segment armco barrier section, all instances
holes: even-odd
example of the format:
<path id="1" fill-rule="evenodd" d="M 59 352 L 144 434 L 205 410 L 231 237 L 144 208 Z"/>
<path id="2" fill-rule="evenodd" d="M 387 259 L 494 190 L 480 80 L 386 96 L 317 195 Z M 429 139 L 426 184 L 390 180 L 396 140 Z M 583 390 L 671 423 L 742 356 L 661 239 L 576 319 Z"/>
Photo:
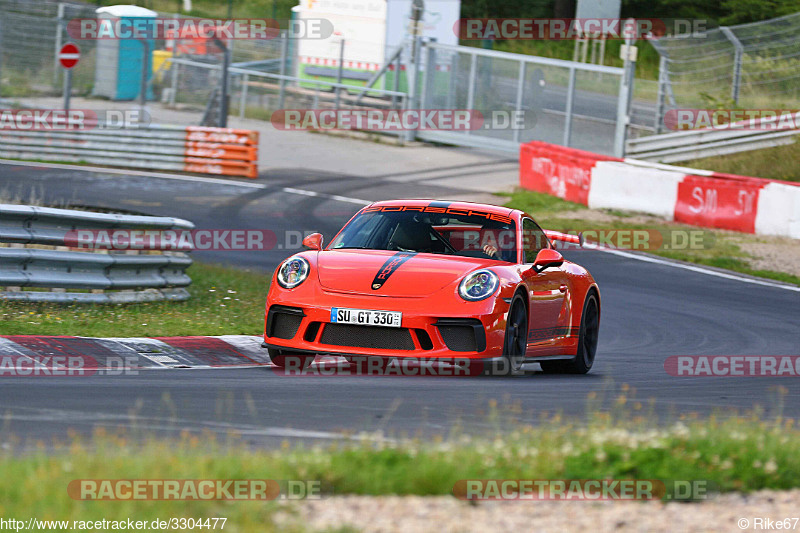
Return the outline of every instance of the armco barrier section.
<path id="1" fill-rule="evenodd" d="M 195 227 L 191 222 L 177 218 L 118 215 L 20 205 L 0 204 L 0 286 L 7 289 L 0 292 L 0 299 L 29 301 L 103 303 L 120 303 L 165 300 L 186 300 L 190 294 L 183 288 L 192 282 L 185 271 L 193 262 L 184 252 L 165 252 L 159 246 L 148 248 L 148 253 L 107 253 L 82 251 L 68 248 L 76 239 L 68 237 L 78 230 L 190 230 Z M 66 289 L 83 289 L 91 292 L 66 292 Z M 161 254 L 153 254 L 152 250 L 162 250 Z M 44 288 L 52 291 L 27 290 Z"/>
<path id="2" fill-rule="evenodd" d="M 0 129 L 0 157 L 6 158 L 87 163 L 118 167 L 162 170 L 257 178 L 257 165 L 258 131 L 208 127 L 160 125 L 150 125 L 135 128 L 113 129 L 99 127 L 90 129 L 36 130 Z"/>
<path id="3" fill-rule="evenodd" d="M 613 158 L 536 141 L 521 146 L 520 156 L 520 185 L 526 189 L 547 193 L 594 208 L 622 209 L 649 213 L 682 223 L 766 235 L 776 235 L 800 238 L 800 184 L 726 174 L 626 159 Z"/>
<path id="4" fill-rule="evenodd" d="M 742 152 L 791 144 L 795 142 L 800 131 L 796 129 L 778 128 L 783 123 L 795 124 L 794 115 L 783 115 L 755 120 L 752 124 L 744 121 L 736 122 L 725 128 L 710 128 L 672 132 L 627 140 L 625 154 L 640 160 L 669 163 Z"/>

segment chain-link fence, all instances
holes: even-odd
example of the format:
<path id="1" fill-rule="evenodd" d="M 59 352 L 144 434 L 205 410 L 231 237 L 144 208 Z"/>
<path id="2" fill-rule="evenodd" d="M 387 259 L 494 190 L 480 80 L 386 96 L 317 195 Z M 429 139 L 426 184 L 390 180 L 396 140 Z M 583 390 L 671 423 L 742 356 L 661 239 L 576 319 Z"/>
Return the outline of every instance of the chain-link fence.
<path id="1" fill-rule="evenodd" d="M 420 137 L 437 141 L 516 150 L 520 142 L 538 140 L 608 154 L 614 151 L 623 69 L 610 67 L 463 47 L 427 43 L 428 56 L 424 64 L 421 109 L 466 109 L 479 111 L 490 124 L 490 128 L 461 133 L 419 132 Z M 506 116 L 521 117 L 520 127 L 502 127 Z"/>
<path id="2" fill-rule="evenodd" d="M 663 116 L 667 110 L 678 108 L 797 108 L 800 101 L 800 14 L 795 14 L 759 22 L 710 30 L 700 35 L 666 37 L 652 42 L 661 56 L 658 122 L 659 132 L 664 130 Z"/>
<path id="3" fill-rule="evenodd" d="M 98 40 L 88 39 L 73 40 L 68 34 L 67 26 L 71 20 L 96 17 L 96 6 L 47 1 L 0 0 L 0 95 L 13 101 L 31 97 L 58 96 L 63 93 L 65 71 L 58 62 L 57 55 L 62 45 L 72 40 L 80 48 L 80 61 L 72 70 L 72 96 L 105 96 L 96 84 L 99 78 L 97 58 Z M 167 102 L 198 111 L 198 121 L 220 86 L 220 74 L 224 51 L 211 40 L 167 40 L 159 38 L 152 41 L 152 49 L 148 49 L 148 99 Z M 280 38 L 259 40 L 227 40 L 230 52 L 231 65 L 263 72 L 291 71 L 290 50 L 282 50 Z M 174 72 L 171 58 L 180 58 L 187 61 L 205 64 L 210 67 L 193 69 L 184 67 L 182 72 Z M 133 69 L 129 74 L 138 79 L 145 62 L 125 64 L 121 61 L 119 68 Z M 232 90 L 246 91 L 243 78 L 234 76 Z M 251 101 L 258 105 L 257 88 L 253 88 Z M 113 72 L 116 67 L 109 63 L 98 66 Z M 160 17 L 184 18 L 173 14 L 159 14 Z M 178 87 L 178 91 L 171 93 L 164 90 Z M 159 121 L 159 116 L 152 116 L 153 121 Z M 258 116 L 257 110 L 251 110 L 254 116 Z M 157 112 L 156 108 L 149 108 L 150 112 Z M 281 68 L 282 56 L 285 64 Z"/>
<path id="4" fill-rule="evenodd" d="M 229 59 L 228 108 L 229 115 L 268 120 L 277 109 L 459 109 L 480 111 L 487 126 L 475 131 L 423 131 L 407 133 L 403 136 L 462 145 L 517 151 L 519 143 L 537 140 L 608 154 L 620 155 L 623 124 L 631 124 L 626 116 L 629 102 L 623 93 L 623 69 L 431 42 L 421 45 L 416 65 L 410 61 L 413 49 L 409 41 L 385 65 L 358 61 L 361 41 L 347 41 L 343 50 L 340 41 L 330 40 L 330 49 L 319 57 L 301 57 L 295 40 L 283 37 L 274 39 L 228 40 Z M 56 58 L 59 47 L 68 40 L 67 24 L 75 18 L 95 18 L 95 6 L 49 1 L 0 0 L 0 85 L 4 96 L 58 96 L 62 93 L 64 72 Z M 193 112 L 197 122 L 217 126 L 223 97 L 221 74 L 225 56 L 222 46 L 210 39 L 189 41 L 154 39 L 150 45 L 148 97 L 167 105 L 148 107 L 153 122 L 164 122 L 168 108 Z M 78 40 L 82 58 L 73 71 L 73 95 L 115 97 L 104 94 L 99 85 L 98 68 L 115 69 L 105 55 L 97 59 L 104 46 L 101 40 Z M 125 68 L 143 68 L 140 58 Z M 633 117 L 636 124 L 637 102 L 633 100 Z"/>
<path id="5" fill-rule="evenodd" d="M 1 0 L 0 5 L 0 76 L 2 95 L 7 97 L 61 94 L 64 69 L 58 64 L 57 53 L 63 44 L 67 42 L 65 25 L 68 20 L 85 17 L 93 17 L 96 8 L 90 5 L 80 5 L 42 1 Z M 81 54 L 80 64 L 73 69 L 73 95 L 88 95 L 92 92 L 95 70 L 96 41 L 86 40 L 79 43 Z"/>

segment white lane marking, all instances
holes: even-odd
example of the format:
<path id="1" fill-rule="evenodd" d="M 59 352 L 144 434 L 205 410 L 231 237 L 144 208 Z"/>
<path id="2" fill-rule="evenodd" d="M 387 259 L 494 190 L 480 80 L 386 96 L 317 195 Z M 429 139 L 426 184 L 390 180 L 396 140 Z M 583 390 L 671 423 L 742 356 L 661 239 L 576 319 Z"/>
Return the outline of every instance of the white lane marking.
<path id="1" fill-rule="evenodd" d="M 686 270 L 707 275 L 748 283 L 756 285 L 765 286 L 787 290 L 795 292 L 800 292 L 800 286 L 794 286 L 782 284 L 765 280 L 744 277 L 731 273 L 727 273 L 705 268 L 700 266 L 689 265 L 649 256 L 629 253 L 617 250 L 599 247 L 591 247 L 595 250 L 620 256 L 645 262 L 663 265 Z"/>
<path id="2" fill-rule="evenodd" d="M 51 168 L 113 174 L 138 176 L 183 181 L 219 184 L 254 189 L 266 189 L 269 185 L 262 183 L 250 183 L 241 181 L 216 178 L 209 178 L 197 176 L 186 176 L 157 172 L 106 168 L 50 163 L 19 161 L 0 159 L 0 164 Z M 286 193 L 313 197 L 361 205 L 368 205 L 372 202 L 366 200 L 337 195 L 286 187 L 279 190 Z"/>
<path id="3" fill-rule="evenodd" d="M 281 190 L 284 192 L 313 197 L 322 197 L 343 202 L 354 203 L 361 205 L 368 205 L 373 202 L 337 195 L 333 195 L 298 189 L 286 187 Z"/>

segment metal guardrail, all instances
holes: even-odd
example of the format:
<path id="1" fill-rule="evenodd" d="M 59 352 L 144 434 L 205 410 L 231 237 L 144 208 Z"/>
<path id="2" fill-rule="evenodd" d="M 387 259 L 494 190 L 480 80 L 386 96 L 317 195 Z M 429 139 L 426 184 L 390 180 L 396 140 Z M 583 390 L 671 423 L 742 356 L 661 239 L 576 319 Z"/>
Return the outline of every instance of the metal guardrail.
<path id="1" fill-rule="evenodd" d="M 190 126 L 152 125 L 121 129 L 108 129 L 101 126 L 91 129 L 30 130 L 0 129 L 0 158 L 27 159 L 87 163 L 120 167 L 164 170 L 257 178 L 257 164 L 258 132 L 247 130 Z"/>
<path id="2" fill-rule="evenodd" d="M 105 253 L 78 251 L 66 247 L 73 241 L 68 237 L 78 230 L 190 230 L 195 227 L 190 221 L 174 218 L 107 214 L 21 205 L 0 204 L 0 288 L 0 299 L 43 302 L 120 303 L 166 300 L 186 300 L 190 294 L 183 288 L 192 282 L 185 271 L 193 262 L 185 253 L 174 252 L 155 254 Z M 91 292 L 65 292 L 67 289 L 87 289 Z M 53 291 L 22 290 L 47 287 Z M 148 250 L 164 250 L 157 247 Z"/>
<path id="3" fill-rule="evenodd" d="M 797 129 L 770 130 L 738 129 L 734 126 L 727 129 L 704 129 L 675 132 L 649 136 L 628 140 L 626 144 L 626 157 L 655 162 L 670 163 L 747 151 L 784 145 L 793 144 L 800 133 Z M 765 126 L 781 119 L 777 117 L 773 119 L 763 119 L 758 123 Z"/>

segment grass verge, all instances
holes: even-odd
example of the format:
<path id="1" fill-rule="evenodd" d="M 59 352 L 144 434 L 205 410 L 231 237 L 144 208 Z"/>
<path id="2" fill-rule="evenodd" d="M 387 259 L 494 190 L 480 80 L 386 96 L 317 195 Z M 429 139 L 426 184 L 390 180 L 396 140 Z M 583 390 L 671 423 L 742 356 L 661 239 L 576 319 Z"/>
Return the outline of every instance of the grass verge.
<path id="1" fill-rule="evenodd" d="M 120 305 L 107 305 L 53 304 L 0 301 L 0 334 L 71 335 L 107 337 L 245 334 L 258 335 L 263 330 L 264 308 L 270 278 L 267 274 L 194 262 L 187 272 L 194 282 L 188 287 L 191 297 L 186 302 L 155 302 Z"/>
<path id="2" fill-rule="evenodd" d="M 795 141 L 793 144 L 733 154 L 705 158 L 677 163 L 683 166 L 733 174 L 796 182 L 800 182 L 800 170 L 796 162 L 800 160 L 800 142 Z"/>
<path id="3" fill-rule="evenodd" d="M 521 190 L 513 193 L 502 193 L 501 196 L 507 199 L 506 206 L 531 213 L 542 226 L 550 230 L 563 231 L 642 229 L 660 232 L 663 236 L 670 235 L 677 230 L 683 230 L 689 232 L 702 232 L 702 246 L 671 249 L 647 249 L 648 253 L 672 259 L 735 271 L 745 274 L 800 285 L 800 276 L 789 273 L 753 267 L 750 263 L 755 257 L 742 248 L 744 242 L 751 238 L 754 242 L 759 237 L 733 232 L 703 228 L 670 222 L 661 221 L 652 216 L 613 210 L 601 210 L 600 215 L 582 205 L 533 191 Z"/>
<path id="4" fill-rule="evenodd" d="M 233 530 L 275 530 L 271 521 L 278 506 L 274 502 L 222 501 L 75 501 L 66 494 L 69 481 L 83 479 L 222 479 L 261 479 L 316 481 L 326 495 L 449 495 L 458 480 L 479 479 L 637 479 L 662 480 L 669 491 L 673 481 L 704 481 L 717 492 L 793 489 L 800 486 L 800 433 L 791 420 L 760 421 L 757 413 L 750 417 L 695 419 L 688 417 L 665 427 L 656 427 L 644 407 L 630 399 L 624 384 L 611 412 L 594 411 L 588 422 L 564 420 L 559 416 L 548 417 L 536 426 L 525 426 L 488 438 L 455 433 L 444 439 L 391 441 L 369 434 L 360 442 L 309 447 L 287 445 L 273 450 L 251 449 L 231 433 L 222 443 L 211 433 L 187 434 L 172 440 L 146 439 L 143 443 L 132 434 L 98 432 L 86 442 L 74 435 L 69 443 L 55 443 L 52 449 L 18 453 L 8 444 L 0 455 L 0 512 L 5 516 L 36 516 L 42 519 L 77 520 L 124 517 L 142 520 L 171 517 L 226 517 Z M 488 412 L 498 412 L 497 402 L 488 402 Z M 598 399 L 590 394 L 588 404 L 593 406 Z"/>

